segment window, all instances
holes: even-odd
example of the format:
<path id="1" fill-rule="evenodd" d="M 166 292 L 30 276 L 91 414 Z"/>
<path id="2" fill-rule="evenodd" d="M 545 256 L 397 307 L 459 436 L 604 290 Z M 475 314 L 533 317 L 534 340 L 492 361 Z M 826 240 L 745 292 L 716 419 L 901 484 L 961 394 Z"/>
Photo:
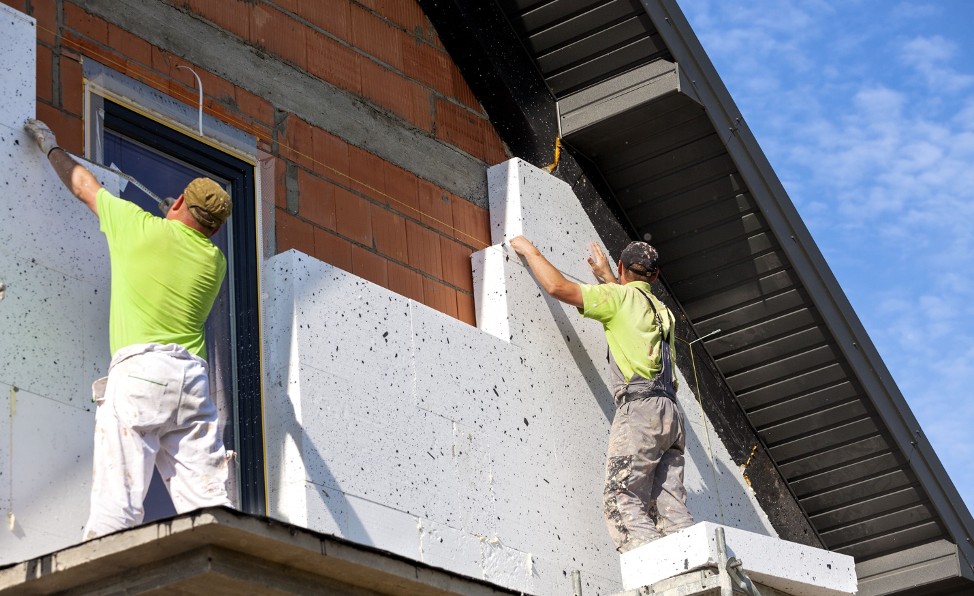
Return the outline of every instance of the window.
<path id="1" fill-rule="evenodd" d="M 256 186 L 254 165 L 110 99 L 91 94 L 89 98 L 92 136 L 90 144 L 95 161 L 120 170 L 160 197 L 178 197 L 191 178 L 209 176 L 225 187 L 233 199 L 233 215 L 213 239 L 227 257 L 228 273 L 206 325 L 207 347 L 212 394 L 221 413 L 226 446 L 237 453 L 235 465 L 231 466 L 231 495 L 235 492 L 240 510 L 263 514 L 265 509 L 260 371 L 260 350 L 258 296 Z M 146 522 L 175 513 L 157 474 L 146 502 Z M 157 203 L 136 186 L 123 180 L 121 197 L 136 203 L 151 213 L 161 215 Z M 160 254 L 159 265 L 165 266 L 165 255 Z"/>

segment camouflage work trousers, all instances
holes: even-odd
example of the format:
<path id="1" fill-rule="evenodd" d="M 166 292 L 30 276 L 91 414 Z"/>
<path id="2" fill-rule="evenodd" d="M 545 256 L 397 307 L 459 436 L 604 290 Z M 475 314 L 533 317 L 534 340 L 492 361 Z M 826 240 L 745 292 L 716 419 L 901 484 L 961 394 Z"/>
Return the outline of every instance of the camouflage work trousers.
<path id="1" fill-rule="evenodd" d="M 693 524 L 693 520 L 686 506 L 686 492 L 683 484 L 685 437 L 683 417 L 675 402 L 667 397 L 651 397 L 628 402 L 618 408 L 611 427 L 607 457 L 604 496 L 604 513 L 610 535 L 620 554 L 665 535 L 681 530 Z"/>

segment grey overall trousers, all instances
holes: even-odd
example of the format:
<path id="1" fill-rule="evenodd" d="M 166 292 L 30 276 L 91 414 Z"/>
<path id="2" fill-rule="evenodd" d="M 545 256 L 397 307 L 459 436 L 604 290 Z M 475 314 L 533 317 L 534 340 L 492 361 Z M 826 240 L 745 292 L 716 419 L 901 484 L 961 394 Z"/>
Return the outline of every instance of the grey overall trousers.
<path id="1" fill-rule="evenodd" d="M 683 484 L 685 437 L 683 415 L 677 406 L 669 341 L 654 305 L 650 302 L 660 329 L 662 369 L 652 380 L 636 375 L 627 382 L 610 352 L 609 359 L 613 376 L 612 389 L 617 409 L 610 431 L 604 493 L 604 513 L 609 533 L 620 553 L 690 526 L 694 521 L 686 506 L 686 492 Z"/>

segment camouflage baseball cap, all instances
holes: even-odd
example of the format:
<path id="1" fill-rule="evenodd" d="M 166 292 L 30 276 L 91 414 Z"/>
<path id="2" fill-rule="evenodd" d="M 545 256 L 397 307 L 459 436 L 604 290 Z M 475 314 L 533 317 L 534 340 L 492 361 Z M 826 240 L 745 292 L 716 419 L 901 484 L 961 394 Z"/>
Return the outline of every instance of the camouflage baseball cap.
<path id="1" fill-rule="evenodd" d="M 218 183 L 209 178 L 196 178 L 187 185 L 183 193 L 184 201 L 197 221 L 204 226 L 211 228 L 217 228 L 224 223 L 231 214 L 232 206 L 230 196 Z"/>
<path id="2" fill-rule="evenodd" d="M 629 270 L 640 275 L 650 277 L 658 271 L 658 254 L 655 248 L 645 242 L 633 241 L 622 251 L 621 258 L 624 267 Z"/>

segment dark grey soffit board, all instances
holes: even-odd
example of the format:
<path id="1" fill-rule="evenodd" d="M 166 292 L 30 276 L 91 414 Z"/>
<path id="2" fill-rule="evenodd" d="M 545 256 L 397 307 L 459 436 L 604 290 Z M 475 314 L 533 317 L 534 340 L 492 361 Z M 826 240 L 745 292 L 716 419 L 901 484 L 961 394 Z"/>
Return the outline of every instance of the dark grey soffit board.
<path id="1" fill-rule="evenodd" d="M 320 80 L 201 20 L 197 17 L 165 2 L 147 2 L 140 0 L 85 0 L 77 3 L 85 10 L 170 52 L 200 66 L 316 126 L 331 132 L 352 144 L 367 150 L 482 207 L 487 207 L 485 164 L 375 108 L 352 94 Z"/>
<path id="2" fill-rule="evenodd" d="M 725 332 L 705 344 L 815 527 L 827 545 L 862 560 L 943 538 L 960 541 L 969 561 L 970 516 L 922 434 L 913 417 L 799 217 L 675 3 L 633 0 L 497 0 L 558 104 L 566 148 L 593 165 L 627 227 L 640 235 L 648 230 L 661 251 L 666 281 L 701 335 L 720 327 Z M 624 28 L 628 36 L 613 35 Z"/>

